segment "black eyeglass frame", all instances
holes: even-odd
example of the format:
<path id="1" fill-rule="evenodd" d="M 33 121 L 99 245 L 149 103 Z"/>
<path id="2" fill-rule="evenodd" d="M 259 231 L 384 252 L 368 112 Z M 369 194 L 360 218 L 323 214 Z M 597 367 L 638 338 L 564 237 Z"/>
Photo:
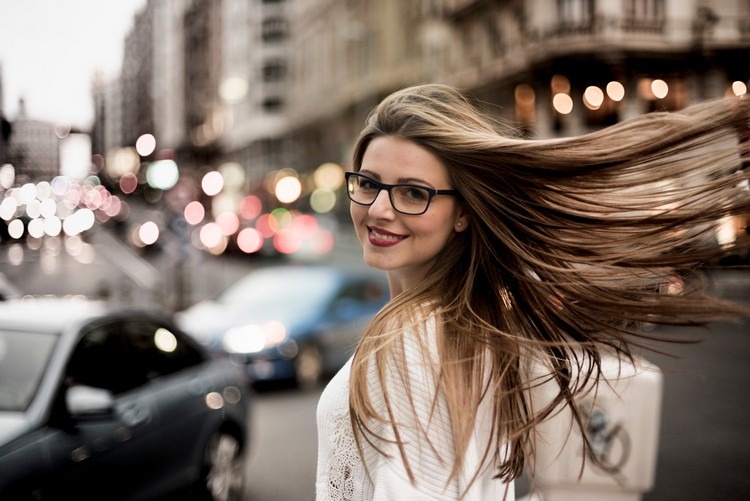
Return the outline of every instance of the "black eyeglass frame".
<path id="1" fill-rule="evenodd" d="M 380 182 L 359 172 L 347 171 L 345 174 L 345 180 L 347 187 L 346 191 L 348 196 L 351 201 L 359 205 L 366 206 L 370 206 L 374 203 L 381 191 L 385 190 L 388 194 L 389 200 L 393 209 L 397 212 L 406 215 L 422 215 L 428 210 L 431 202 L 434 197 L 439 195 L 460 196 L 459 191 L 454 189 L 446 189 L 440 190 L 421 185 L 413 184 L 388 184 Z M 404 187 L 420 189 L 428 193 L 428 198 L 424 210 L 417 213 L 400 211 L 394 203 L 392 189 L 397 187 Z M 349 184 L 349 180 L 351 176 L 361 177 L 372 183 L 377 187 L 377 191 L 371 203 L 364 203 L 354 200 L 348 188 Z"/>

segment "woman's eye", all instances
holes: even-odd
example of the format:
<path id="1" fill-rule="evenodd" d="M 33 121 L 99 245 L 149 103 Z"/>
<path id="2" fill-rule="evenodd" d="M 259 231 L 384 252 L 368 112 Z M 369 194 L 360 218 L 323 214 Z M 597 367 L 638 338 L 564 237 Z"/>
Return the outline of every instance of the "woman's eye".
<path id="1" fill-rule="evenodd" d="M 363 190 L 373 190 L 377 188 L 377 187 L 374 182 L 366 180 L 362 179 L 364 180 L 360 180 L 359 184 L 359 188 Z"/>
<path id="2" fill-rule="evenodd" d="M 405 192 L 408 197 L 414 200 L 420 200 L 418 201 L 424 200 L 428 197 L 428 193 L 425 190 L 417 188 L 408 188 Z"/>

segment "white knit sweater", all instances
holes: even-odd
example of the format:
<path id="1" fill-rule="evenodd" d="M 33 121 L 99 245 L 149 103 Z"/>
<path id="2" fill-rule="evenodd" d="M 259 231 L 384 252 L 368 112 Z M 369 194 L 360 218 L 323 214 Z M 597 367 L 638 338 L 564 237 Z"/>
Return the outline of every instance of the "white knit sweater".
<path id="1" fill-rule="evenodd" d="M 514 500 L 513 484 L 493 479 L 494 467 L 484 468 L 467 491 L 467 486 L 477 470 L 491 435 L 490 409 L 480 405 L 473 438 L 469 444 L 463 468 L 457 478 L 447 482 L 454 459 L 453 439 L 444 398 L 438 395 L 436 408 L 432 406 L 437 385 L 420 348 L 420 338 L 407 330 L 404 334 L 404 353 L 408 361 L 406 374 L 401 373 L 396 363 L 387 365 L 385 385 L 389 392 L 395 418 L 398 422 L 405 453 L 416 481 L 414 486 L 410 481 L 400 453 L 396 445 L 386 440 L 378 441 L 377 446 L 387 454 L 382 454 L 362 440 L 366 470 L 358 453 L 350 421 L 348 397 L 351 359 L 330 382 L 322 394 L 317 409 L 318 443 L 318 458 L 316 488 L 316 501 L 351 501 L 384 500 L 433 501 L 462 499 L 467 501 Z M 434 317 L 426 321 L 421 340 L 426 340 L 433 356 L 437 356 Z M 380 391 L 370 391 L 373 403 L 380 414 L 385 415 L 385 404 Z M 385 425 L 373 428 L 379 435 L 394 439 L 392 427 Z M 368 375 L 370 388 L 379 388 L 374 362 Z M 405 387 L 408 382 L 415 410 L 411 406 Z"/>

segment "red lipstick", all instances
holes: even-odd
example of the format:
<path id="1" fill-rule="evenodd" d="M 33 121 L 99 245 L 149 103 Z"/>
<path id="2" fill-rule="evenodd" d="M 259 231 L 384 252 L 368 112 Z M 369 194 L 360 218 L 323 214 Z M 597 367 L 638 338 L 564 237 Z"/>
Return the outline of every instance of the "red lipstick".
<path id="1" fill-rule="evenodd" d="M 371 244 L 378 247 L 389 247 L 397 244 L 404 240 L 407 236 L 397 234 L 378 227 L 368 226 L 368 239 Z"/>

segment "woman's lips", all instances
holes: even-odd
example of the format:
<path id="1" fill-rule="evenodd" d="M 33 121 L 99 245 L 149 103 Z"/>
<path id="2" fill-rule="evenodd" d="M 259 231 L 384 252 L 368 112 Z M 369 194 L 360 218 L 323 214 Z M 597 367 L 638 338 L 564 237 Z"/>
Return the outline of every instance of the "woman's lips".
<path id="1" fill-rule="evenodd" d="M 408 236 L 399 235 L 377 227 L 368 226 L 368 239 L 371 244 L 378 247 L 389 247 L 397 244 L 406 238 Z"/>

